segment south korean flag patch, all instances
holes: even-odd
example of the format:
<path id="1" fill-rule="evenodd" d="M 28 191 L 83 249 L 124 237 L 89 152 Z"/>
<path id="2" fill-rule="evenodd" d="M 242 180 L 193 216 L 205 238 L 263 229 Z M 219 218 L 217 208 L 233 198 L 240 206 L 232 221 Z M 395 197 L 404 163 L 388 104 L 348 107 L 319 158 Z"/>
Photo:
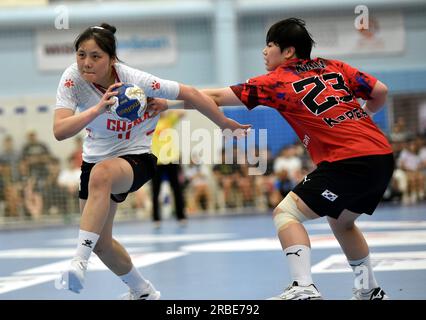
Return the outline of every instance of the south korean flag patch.
<path id="1" fill-rule="evenodd" d="M 321 195 L 328 200 L 332 202 L 334 202 L 338 197 L 339 196 L 330 191 L 326 189 Z"/>

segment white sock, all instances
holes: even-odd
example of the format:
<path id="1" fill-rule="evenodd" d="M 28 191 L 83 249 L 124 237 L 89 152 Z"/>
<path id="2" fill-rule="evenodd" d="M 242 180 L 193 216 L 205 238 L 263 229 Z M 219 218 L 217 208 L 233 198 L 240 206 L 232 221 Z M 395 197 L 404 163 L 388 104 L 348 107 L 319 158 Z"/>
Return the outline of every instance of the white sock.
<path id="1" fill-rule="evenodd" d="M 311 249 L 304 245 L 294 245 L 285 249 L 284 252 L 288 260 L 291 277 L 293 281 L 297 281 L 299 285 L 303 286 L 307 286 L 313 283 L 311 272 L 311 259 L 310 261 Z"/>
<path id="2" fill-rule="evenodd" d="M 133 265 L 132 268 L 129 273 L 119 276 L 122 281 L 133 291 L 141 291 L 146 287 L 147 283 L 147 281 Z"/>
<path id="3" fill-rule="evenodd" d="M 354 273 L 355 278 L 354 283 L 354 288 L 359 289 L 370 290 L 378 287 L 371 264 L 369 254 L 365 258 L 357 260 L 348 260 L 349 263 Z"/>
<path id="4" fill-rule="evenodd" d="M 88 261 L 91 254 L 99 238 L 99 235 L 95 233 L 86 231 L 80 229 L 79 232 L 78 243 L 76 252 L 75 257 L 78 257 L 84 260 Z"/>

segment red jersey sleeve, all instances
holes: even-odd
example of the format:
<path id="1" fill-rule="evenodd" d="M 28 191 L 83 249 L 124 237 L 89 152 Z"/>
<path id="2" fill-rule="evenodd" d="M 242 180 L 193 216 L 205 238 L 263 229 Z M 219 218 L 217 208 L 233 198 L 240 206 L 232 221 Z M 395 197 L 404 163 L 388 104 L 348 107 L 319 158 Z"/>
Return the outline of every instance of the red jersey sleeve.
<path id="1" fill-rule="evenodd" d="M 357 69 L 343 62 L 339 61 L 333 61 L 342 71 L 344 75 L 345 79 L 345 84 L 346 82 L 356 98 L 360 98 L 364 100 L 372 99 L 370 95 L 377 81 L 377 79 L 371 75 L 360 71 Z"/>
<path id="2" fill-rule="evenodd" d="M 274 82 L 270 74 L 266 74 L 268 75 L 263 75 L 249 79 L 246 83 L 242 83 L 231 86 L 230 87 L 234 93 L 248 109 L 252 109 L 257 106 L 262 105 L 269 106 L 272 99 L 273 89 L 273 84 Z"/>

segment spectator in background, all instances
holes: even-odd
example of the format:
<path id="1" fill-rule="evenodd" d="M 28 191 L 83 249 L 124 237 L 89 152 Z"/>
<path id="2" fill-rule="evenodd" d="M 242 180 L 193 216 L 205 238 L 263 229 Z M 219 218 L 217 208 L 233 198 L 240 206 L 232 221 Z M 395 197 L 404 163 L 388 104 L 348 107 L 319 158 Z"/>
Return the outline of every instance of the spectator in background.
<path id="1" fill-rule="evenodd" d="M 79 168 L 81 167 L 83 159 L 82 160 L 83 148 L 83 140 L 81 136 L 78 136 L 74 138 L 75 144 L 75 148 L 72 152 L 70 156 L 73 162 L 71 166 L 74 168 L 78 167 Z"/>
<path id="2" fill-rule="evenodd" d="M 20 216 L 23 210 L 21 198 L 19 192 L 19 154 L 15 151 L 11 135 L 6 135 L 3 141 L 3 148 L 0 157 L 1 172 L 0 183 L 0 202 L 4 201 L 4 210 L 6 216 L 16 217 Z"/>
<path id="3" fill-rule="evenodd" d="M 255 204 L 254 200 L 255 190 L 255 182 L 254 175 L 249 175 L 249 166 L 247 156 L 245 152 L 238 149 L 238 148 L 234 147 L 234 159 L 238 159 L 238 153 L 241 153 L 240 157 L 245 160 L 239 165 L 241 169 L 238 176 L 237 181 L 237 186 L 240 193 L 243 207 L 251 207 Z"/>
<path id="4" fill-rule="evenodd" d="M 277 176 L 281 171 L 286 170 L 288 177 L 292 182 L 295 186 L 300 180 L 301 173 L 302 167 L 302 160 L 296 154 L 297 150 L 295 146 L 291 145 L 283 147 L 278 156 L 274 162 L 274 172 Z"/>
<path id="5" fill-rule="evenodd" d="M 274 175 L 276 176 L 273 189 L 270 195 L 270 199 L 269 200 L 273 207 L 276 207 L 287 195 L 294 187 L 295 185 L 293 181 L 289 178 L 287 170 L 283 169 L 278 172 Z"/>
<path id="6" fill-rule="evenodd" d="M 24 203 L 24 212 L 26 216 L 30 216 L 33 220 L 38 220 L 41 218 L 43 210 L 43 198 L 41 192 L 40 184 L 37 184 L 36 178 L 30 174 L 29 166 L 25 160 L 21 160 L 19 164 L 20 182 L 19 181 L 20 189 Z"/>
<path id="7" fill-rule="evenodd" d="M 222 151 L 222 156 L 221 163 L 213 165 L 213 173 L 215 177 L 217 183 L 223 194 L 224 200 L 224 204 L 226 208 L 234 208 L 237 206 L 238 186 L 238 179 L 242 176 L 243 172 L 241 166 L 237 162 L 237 152 L 234 147 L 233 152 L 232 163 L 226 163 L 230 159 L 226 159 L 226 150 L 225 147 Z"/>
<path id="8" fill-rule="evenodd" d="M 166 130 L 175 128 L 179 121 L 186 114 L 182 111 L 167 111 L 162 113 L 153 134 L 152 145 L 152 153 L 158 158 L 157 165 L 157 169 L 152 179 L 152 192 L 153 220 L 157 228 L 161 226 L 161 222 L 159 196 L 162 183 L 167 179 L 173 192 L 176 218 L 182 226 L 186 224 L 186 219 L 185 206 L 183 194 L 183 175 L 180 163 L 180 152 L 179 147 L 173 139 L 173 136 L 168 134 Z"/>
<path id="9" fill-rule="evenodd" d="M 412 133 L 407 129 L 406 124 L 405 118 L 400 116 L 401 117 L 398 117 L 392 128 L 392 131 L 390 135 L 390 140 L 393 142 L 405 142 L 412 138 Z"/>
<path id="10" fill-rule="evenodd" d="M 185 182 L 185 190 L 187 195 L 186 199 L 188 204 L 187 209 L 191 212 L 196 212 L 200 210 L 200 209 L 204 211 L 211 208 L 212 204 L 212 196 L 210 191 L 208 177 L 209 179 L 209 168 L 204 163 L 200 163 L 200 160 L 198 159 L 194 162 L 191 156 L 191 163 L 184 168 Z"/>
<path id="11" fill-rule="evenodd" d="M 69 210 L 67 204 L 67 190 L 58 183 L 58 178 L 61 170 L 60 167 L 60 161 L 56 158 L 52 158 L 49 162 L 48 168 L 49 170 L 49 174 L 47 178 L 44 186 L 42 190 L 43 197 L 44 209 L 48 214 L 52 215 L 63 214 L 67 214 Z"/>
<path id="12" fill-rule="evenodd" d="M 66 214 L 71 213 L 75 213 L 79 212 L 79 208 L 78 193 L 79 188 L 81 171 L 80 166 L 75 160 L 72 153 L 67 160 L 67 165 L 63 168 L 61 168 L 57 181 L 58 185 L 63 189 L 67 196 L 67 210 Z"/>
<path id="13" fill-rule="evenodd" d="M 403 196 L 403 203 L 415 203 L 420 200 L 423 200 L 425 195 L 424 190 L 425 181 L 424 176 L 422 172 L 422 161 L 418 153 L 418 145 L 415 140 L 411 140 L 405 144 L 405 146 L 401 152 L 397 161 L 398 167 L 402 169 L 406 175 L 407 179 L 407 192 Z"/>
<path id="14" fill-rule="evenodd" d="M 262 208 L 270 208 L 274 207 L 271 201 L 271 196 L 274 190 L 275 179 L 273 169 L 274 159 L 271 151 L 268 147 L 263 149 L 259 149 L 259 163 L 266 163 L 266 168 L 265 172 L 257 172 L 254 176 L 256 189 L 256 196 L 255 194 L 256 202 L 256 206 Z M 259 171 L 259 168 L 255 169 Z"/>
<path id="15" fill-rule="evenodd" d="M 1 154 L 0 155 L 0 160 L 5 163 L 10 167 L 10 178 L 12 182 L 15 182 L 19 180 L 19 172 L 18 165 L 20 160 L 20 156 L 18 152 L 15 150 L 12 136 L 8 135 L 4 137 L 3 144 L 3 149 Z"/>
<path id="16" fill-rule="evenodd" d="M 421 168 L 422 172 L 426 177 L 426 138 L 423 136 L 419 136 L 418 139 L 419 156 L 421 163 Z"/>
<path id="17" fill-rule="evenodd" d="M 47 145 L 43 143 L 38 140 L 37 135 L 35 131 L 30 131 L 27 135 L 27 141 L 22 150 L 22 160 L 25 161 L 29 171 L 30 176 L 34 177 L 37 183 L 42 186 L 49 175 L 49 171 L 48 167 L 51 155 Z"/>

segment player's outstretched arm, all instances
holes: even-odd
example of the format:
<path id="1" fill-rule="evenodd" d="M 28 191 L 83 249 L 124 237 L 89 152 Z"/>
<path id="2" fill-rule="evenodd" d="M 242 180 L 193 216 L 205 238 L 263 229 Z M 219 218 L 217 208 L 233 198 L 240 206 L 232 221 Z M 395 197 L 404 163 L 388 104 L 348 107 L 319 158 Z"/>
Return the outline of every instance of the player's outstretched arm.
<path id="1" fill-rule="evenodd" d="M 121 83 L 117 83 L 110 86 L 103 96 L 98 104 L 80 113 L 76 114 L 73 110 L 65 108 L 56 109 L 54 115 L 54 120 L 53 131 L 55 138 L 59 141 L 69 138 L 77 134 L 99 115 L 105 112 L 116 101 L 111 98 L 119 92 L 113 90 L 123 84 Z"/>
<path id="2" fill-rule="evenodd" d="M 204 93 L 213 99 L 213 100 L 218 107 L 225 106 L 240 106 L 244 104 L 240 101 L 240 100 L 229 87 L 223 87 L 225 88 L 205 89 L 204 89 L 200 91 Z M 185 103 L 184 108 L 187 109 L 194 109 L 194 106 L 188 103 Z"/>
<path id="3" fill-rule="evenodd" d="M 213 99 L 217 106 L 242 106 L 243 104 L 241 101 L 235 94 L 231 89 L 230 87 L 223 87 L 225 88 L 207 89 L 201 90 L 202 92 L 206 94 Z"/>
<path id="4" fill-rule="evenodd" d="M 366 102 L 363 107 L 364 111 L 365 111 L 371 116 L 379 111 L 383 106 L 386 100 L 388 89 L 386 85 L 379 81 L 377 81 L 370 95 L 371 99 L 367 101 Z"/>
<path id="5" fill-rule="evenodd" d="M 244 104 L 240 101 L 237 97 L 232 90 L 228 86 L 223 88 L 211 89 L 204 89 L 200 91 L 210 97 L 215 103 L 217 107 L 226 106 L 239 106 Z M 168 109 L 196 109 L 195 105 L 187 101 L 165 101 L 167 100 L 160 101 L 160 99 L 154 99 L 148 102 L 148 111 L 151 117 L 153 117 L 164 111 Z"/>
<path id="6" fill-rule="evenodd" d="M 248 130 L 252 125 L 242 125 L 235 121 L 226 117 L 219 109 L 215 100 L 208 95 L 192 87 L 180 84 L 180 92 L 177 99 L 184 100 L 185 105 L 191 105 L 218 125 L 222 129 L 229 129 L 234 130 L 239 129 Z"/>

